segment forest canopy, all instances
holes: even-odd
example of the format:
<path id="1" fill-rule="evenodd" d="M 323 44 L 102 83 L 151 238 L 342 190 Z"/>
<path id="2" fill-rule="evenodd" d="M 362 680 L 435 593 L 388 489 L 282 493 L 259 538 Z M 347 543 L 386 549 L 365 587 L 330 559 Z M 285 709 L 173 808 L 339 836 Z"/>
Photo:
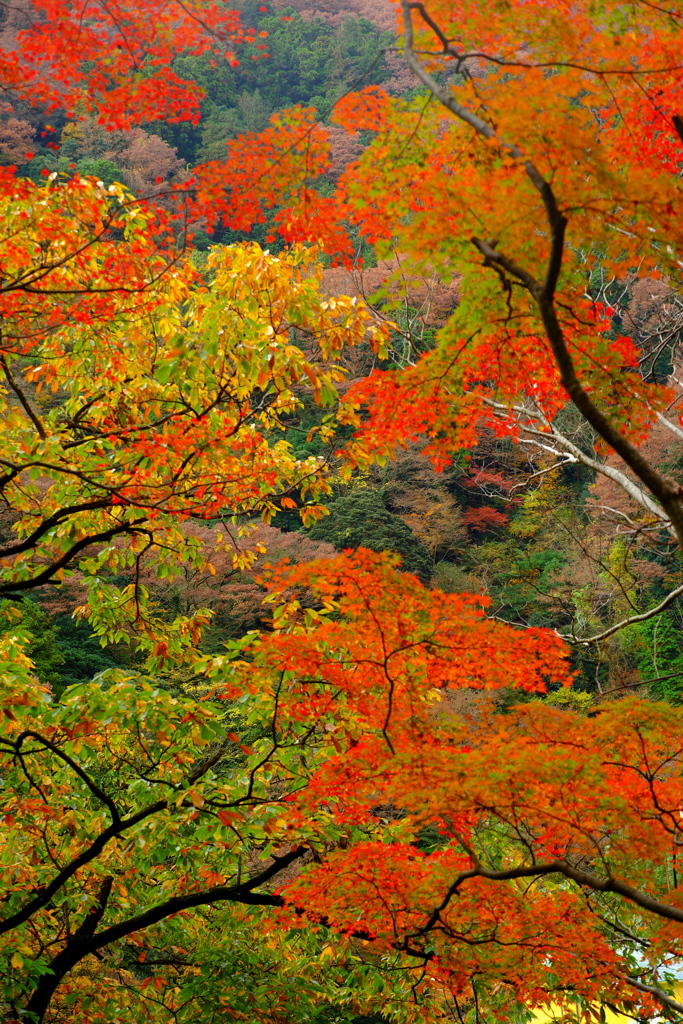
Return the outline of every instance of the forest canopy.
<path id="1" fill-rule="evenodd" d="M 0 457 L 0 1011 L 7 1024 L 149 1021 L 158 1024 L 423 1022 L 628 1017 L 656 1021 L 683 1015 L 683 891 L 680 876 L 683 538 L 680 207 L 683 142 L 680 9 L 644 3 L 464 2 L 245 3 L 238 12 L 215 0 L 22 1 L 0 7 L 0 413 L 3 429 Z"/>

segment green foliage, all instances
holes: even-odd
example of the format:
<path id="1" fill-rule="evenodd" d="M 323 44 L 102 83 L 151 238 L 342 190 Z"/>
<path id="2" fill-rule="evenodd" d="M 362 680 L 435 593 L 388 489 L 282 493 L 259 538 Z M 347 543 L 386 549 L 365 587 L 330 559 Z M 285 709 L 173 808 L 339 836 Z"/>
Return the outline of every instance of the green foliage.
<path id="1" fill-rule="evenodd" d="M 110 649 L 102 648 L 89 623 L 63 613 L 53 616 L 34 601 L 26 599 L 19 606 L 4 601 L 1 609 L 16 635 L 28 641 L 24 651 L 34 664 L 34 671 L 40 682 L 51 687 L 56 695 L 60 696 L 66 687 L 90 681 L 96 675 L 104 670 L 117 667 L 117 662 Z"/>
<path id="2" fill-rule="evenodd" d="M 466 574 L 462 567 L 451 562 L 444 560 L 439 562 L 434 566 L 433 573 L 433 581 L 435 586 L 439 589 L 447 593 L 456 593 L 468 590 Z"/>
<path id="3" fill-rule="evenodd" d="M 523 579 L 533 581 L 534 586 L 544 592 L 550 591 L 555 582 L 556 575 L 566 563 L 566 554 L 562 551 L 551 549 L 544 549 L 530 552 L 523 557 L 519 558 L 515 567 L 515 572 Z"/>
<path id="4" fill-rule="evenodd" d="M 259 20 L 258 29 L 269 33 L 266 41 L 269 59 L 256 61 L 243 60 L 237 72 L 238 84 L 252 91 L 257 89 L 273 110 L 297 104 L 315 105 L 312 100 L 322 98 L 330 105 L 350 86 L 365 74 L 363 84 L 380 84 L 391 76 L 380 56 L 381 50 L 392 42 L 391 33 L 381 33 L 375 25 L 364 19 L 348 18 L 336 29 L 320 18 L 305 19 L 292 8 L 285 8 L 276 15 L 268 13 Z"/>
<path id="5" fill-rule="evenodd" d="M 121 169 L 112 159 L 85 159 L 78 162 L 77 169 L 81 175 L 94 177 L 103 182 L 106 187 L 115 182 L 120 181 L 122 174 Z"/>
<path id="6" fill-rule="evenodd" d="M 410 529 L 401 517 L 388 511 L 379 492 L 365 489 L 358 489 L 338 499 L 329 506 L 330 514 L 319 521 L 311 528 L 310 534 L 313 539 L 326 541 L 334 545 L 337 550 L 354 549 L 362 546 L 378 552 L 389 550 L 396 552 L 402 557 L 404 570 L 416 575 L 424 582 L 429 581 L 432 570 L 432 559 L 426 546 Z"/>
<path id="7" fill-rule="evenodd" d="M 74 685 L 90 681 L 97 674 L 107 669 L 116 667 L 117 662 L 107 648 L 103 649 L 97 638 L 92 635 L 92 628 L 87 621 L 75 619 L 68 614 L 60 614 L 54 618 L 53 629 L 56 648 L 62 660 L 55 691 L 58 695 L 68 686 Z M 29 648 L 29 656 L 36 659 Z"/>
<path id="8" fill-rule="evenodd" d="M 683 631 L 680 624 L 680 615 L 674 610 L 668 609 L 661 614 L 629 628 L 634 634 L 633 638 L 639 653 L 638 667 L 643 678 L 650 681 L 648 685 L 649 693 L 656 699 L 662 699 L 674 704 L 680 704 L 683 700 Z"/>
<path id="9" fill-rule="evenodd" d="M 544 703 L 560 709 L 576 712 L 582 714 L 587 714 L 593 705 L 593 694 L 572 688 L 563 687 L 550 693 L 543 699 Z"/>
<path id="10" fill-rule="evenodd" d="M 235 70 L 227 60 L 217 60 L 213 57 L 208 55 L 186 55 L 175 60 L 173 68 L 177 74 L 187 80 L 196 82 L 205 92 L 205 102 L 221 107 L 235 106 L 237 101 L 238 89 Z"/>
<path id="11" fill-rule="evenodd" d="M 0 608 L 18 636 L 27 639 L 26 654 L 34 664 L 35 672 L 40 682 L 53 687 L 61 681 L 62 675 L 60 670 L 66 659 L 65 655 L 58 642 L 51 616 L 40 608 L 38 604 L 30 600 L 23 600 L 19 606 L 3 601 Z"/>
<path id="12" fill-rule="evenodd" d="M 392 76 L 383 58 L 382 50 L 393 42 L 391 33 L 383 33 L 372 23 L 362 18 L 348 18 L 337 28 L 320 18 L 305 19 L 291 7 L 273 13 L 262 13 L 260 3 L 242 4 L 242 21 L 256 28 L 257 42 L 240 52 L 240 66 L 233 68 L 227 60 L 219 59 L 212 53 L 183 55 L 175 60 L 173 69 L 179 76 L 197 83 L 205 92 L 200 125 L 152 122 L 147 129 L 178 149 L 179 157 L 191 164 L 225 157 L 225 142 L 245 131 L 261 131 L 273 112 L 298 104 L 316 107 L 325 118 L 332 105 L 357 81 L 363 85 L 380 84 Z M 227 244 L 236 239 L 221 234 L 220 239 Z M 268 32 L 267 38 L 258 37 L 259 32 Z"/>

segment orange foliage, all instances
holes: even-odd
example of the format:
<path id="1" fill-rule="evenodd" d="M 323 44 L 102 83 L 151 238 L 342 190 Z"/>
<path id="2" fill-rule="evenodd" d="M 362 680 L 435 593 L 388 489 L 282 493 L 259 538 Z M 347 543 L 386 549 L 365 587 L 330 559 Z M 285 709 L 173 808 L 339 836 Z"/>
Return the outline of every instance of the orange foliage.
<path id="1" fill-rule="evenodd" d="M 319 338 L 325 359 L 369 335 L 378 354 L 387 338 L 361 303 L 324 300 L 300 250 L 278 260 L 254 247 L 212 256 L 213 294 L 198 275 L 166 279 L 170 298 L 151 285 L 177 265 L 179 225 L 201 217 L 245 232 L 273 209 L 284 239 L 315 241 L 337 258 L 353 258 L 349 223 L 385 257 L 401 252 L 401 273 L 429 268 L 444 282 L 458 281 L 460 302 L 422 358 L 353 384 L 340 419 L 356 430 L 346 452 L 350 467 L 381 461 L 422 434 L 436 467 L 475 443 L 483 430 L 515 436 L 528 409 L 542 437 L 570 398 L 602 439 L 597 455 L 614 450 L 656 497 L 683 541 L 681 486 L 655 471 L 642 454 L 658 413 L 671 407 L 671 390 L 641 377 L 636 344 L 613 333 L 610 310 L 586 294 L 586 266 L 614 272 L 632 264 L 681 286 L 681 39 L 678 19 L 656 4 L 513 0 L 506 4 L 429 0 L 402 6 L 408 58 L 426 90 L 409 101 L 372 87 L 338 102 L 334 119 L 346 132 L 369 131 L 373 140 L 339 178 L 334 196 L 313 187 L 313 178 L 333 172 L 334 146 L 310 109 L 278 114 L 264 133 L 232 140 L 226 163 L 208 163 L 170 189 L 178 203 L 169 214 L 92 180 L 52 178 L 42 188 L 0 167 L 2 297 L 6 353 L 37 356 L 30 380 L 71 389 L 63 407 L 40 419 L 5 366 L 8 385 L 24 409 L 7 406 L 13 449 L 2 486 L 22 515 L 20 545 L 9 548 L 4 584 L 24 591 L 56 575 L 88 542 L 127 538 L 83 561 L 92 578 L 90 614 L 100 611 L 102 636 L 121 632 L 121 596 L 103 582 L 102 571 L 138 570 L 149 545 L 159 579 L 169 576 L 168 555 L 209 573 L 201 539 L 179 529 L 185 519 L 271 513 L 307 487 L 312 502 L 331 489 L 323 459 L 298 460 L 272 437 L 299 404 L 294 390 L 304 376 L 321 406 L 333 405 L 339 372 L 312 364 L 289 338 L 295 326 Z M 681 840 L 681 711 L 625 700 L 588 719 L 534 702 L 510 715 L 483 714 L 471 723 L 441 713 L 439 698 L 446 691 L 516 688 L 532 695 L 572 683 L 565 644 L 549 629 L 515 629 L 486 615 L 485 597 L 427 591 L 388 557 L 362 551 L 263 572 L 273 596 L 272 633 L 249 636 L 226 656 L 201 661 L 221 697 L 252 703 L 264 722 L 269 754 L 240 745 L 259 786 L 231 804 L 268 821 L 257 834 L 264 850 L 312 848 L 318 860 L 284 890 L 284 921 L 327 926 L 412 958 L 425 969 L 416 984 L 467 997 L 484 984 L 492 1012 L 503 1015 L 520 1002 L 541 1006 L 564 993 L 625 1004 L 627 992 L 643 1017 L 668 996 L 649 981 L 683 957 L 683 893 L 676 864 Z M 174 55 L 215 50 L 225 60 L 247 35 L 233 12 L 208 2 L 34 0 L 37 17 L 0 56 L 2 87 L 36 103 L 90 111 L 104 127 L 126 130 L 150 118 L 197 120 L 201 92 L 171 71 Z M 143 648 L 153 669 L 196 643 L 209 614 L 200 611 L 179 623 L 175 649 L 159 620 L 150 620 Z M 463 518 L 472 530 L 503 521 L 503 514 L 483 507 Z M 137 578 L 125 597 L 137 628 L 140 597 Z M 428 828 L 438 833 L 428 853 L 419 846 Z M 10 637 L 9 676 L 21 661 Z M 412 494 L 409 515 L 429 516 Z"/>
<path id="2" fill-rule="evenodd" d="M 236 60 L 234 50 L 249 34 L 239 23 L 239 14 L 204 0 L 187 5 L 175 0 L 161 9 L 156 0 L 115 0 L 107 3 L 91 0 L 75 8 L 58 0 L 32 0 L 25 10 L 26 20 L 22 21 L 19 8 L 18 27 L 4 42 L 14 48 L 0 53 L 0 80 L 5 91 L 11 90 L 19 97 L 54 108 L 61 107 L 70 112 L 83 103 L 105 126 L 124 129 L 147 119 L 152 111 L 156 119 L 198 120 L 201 91 L 191 82 L 179 78 L 170 67 L 178 52 L 202 53 L 212 49 L 223 59 Z"/>
<path id="3" fill-rule="evenodd" d="M 406 952 L 425 968 L 420 985 L 442 985 L 458 998 L 470 999 L 475 980 L 495 1013 L 506 1014 L 515 1003 L 548 1004 L 560 987 L 588 1000 L 641 1000 L 641 1014 L 653 1011 L 650 996 L 630 986 L 628 954 L 605 930 L 600 890 L 620 895 L 620 921 L 641 932 L 643 911 L 649 911 L 647 963 L 674 963 L 683 935 L 680 880 L 652 874 L 674 854 L 683 789 L 681 767 L 670 755 L 679 749 L 680 710 L 633 700 L 606 706 L 590 720 L 534 701 L 502 717 L 488 710 L 469 720 L 441 712 L 440 694 L 454 688 L 494 688 L 508 684 L 541 692 L 549 684 L 570 684 L 563 643 L 548 630 L 515 630 L 482 614 L 486 599 L 425 591 L 414 578 L 397 572 L 388 557 L 361 550 L 327 561 L 275 572 L 271 584 L 285 603 L 274 613 L 278 631 L 248 644 L 249 661 L 226 664 L 219 658 L 213 671 L 228 698 L 248 690 L 274 703 L 274 726 L 295 721 L 301 734 L 314 726 L 329 737 L 330 755 L 312 771 L 307 786 L 289 797 L 282 811 L 285 836 L 307 835 L 315 847 L 336 831 L 336 850 L 322 854 L 282 890 L 287 906 L 280 919 L 290 927 L 319 922 L 371 942 L 376 952 Z M 419 847 L 423 829 L 432 829 L 432 849 L 427 853 Z"/>

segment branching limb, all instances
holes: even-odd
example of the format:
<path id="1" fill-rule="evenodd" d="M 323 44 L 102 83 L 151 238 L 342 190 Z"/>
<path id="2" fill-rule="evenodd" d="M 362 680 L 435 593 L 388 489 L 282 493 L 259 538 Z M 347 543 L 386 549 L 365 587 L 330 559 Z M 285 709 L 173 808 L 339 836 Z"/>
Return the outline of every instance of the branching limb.
<path id="1" fill-rule="evenodd" d="M 168 803 L 165 799 L 154 803 L 127 818 L 121 819 L 104 830 L 92 841 L 90 845 L 56 874 L 50 883 L 45 886 L 20 910 L 0 922 L 0 935 L 11 931 L 27 921 L 38 911 L 49 903 L 65 884 L 82 868 L 98 858 L 108 843 L 148 817 L 166 808 Z"/>
<path id="2" fill-rule="evenodd" d="M 32 730 L 25 730 L 17 736 L 12 745 L 17 754 L 21 753 L 21 749 L 25 740 L 30 739 L 36 740 L 45 750 L 49 750 L 59 759 L 65 762 L 87 787 L 95 798 L 108 808 L 113 825 L 121 824 L 121 820 L 116 804 L 108 794 L 89 776 L 87 772 L 64 751 L 42 734 Z"/>
<path id="3" fill-rule="evenodd" d="M 683 1013 L 683 1004 L 679 1002 L 658 987 L 645 984 L 630 977 L 624 977 L 623 980 L 632 987 L 642 992 L 651 994 L 663 1004 L 679 1013 Z"/>
<path id="4" fill-rule="evenodd" d="M 0 585 L 0 596 L 13 596 L 20 592 L 31 590 L 48 583 L 63 569 L 70 565 L 78 553 L 93 544 L 104 543 L 122 534 L 129 533 L 133 534 L 140 531 L 136 528 L 146 521 L 146 517 L 128 524 L 120 525 L 109 530 L 87 536 L 74 543 L 61 557 L 50 564 L 43 571 L 28 579 L 8 582 Z"/>
<path id="5" fill-rule="evenodd" d="M 473 243 L 490 263 L 501 267 L 521 281 L 535 299 L 561 381 L 569 397 L 582 416 L 622 459 L 662 505 L 670 520 L 679 544 L 683 549 L 683 491 L 677 482 L 659 473 L 595 404 L 580 382 L 555 308 L 554 295 L 562 265 L 567 219 L 559 208 L 551 186 L 516 144 L 500 139 L 492 126 L 460 103 L 428 73 L 415 55 L 411 5 L 408 0 L 401 0 L 405 32 L 405 55 L 407 63 L 422 83 L 444 107 L 486 139 L 496 139 L 501 149 L 520 161 L 528 177 L 538 192 L 544 204 L 549 230 L 550 250 L 544 283 L 540 284 L 532 274 L 498 251 L 487 241 L 472 239 Z"/>
<path id="6" fill-rule="evenodd" d="M 503 870 L 489 870 L 477 864 L 469 870 L 461 872 L 448 889 L 441 903 L 434 908 L 422 927 L 406 935 L 405 940 L 406 945 L 427 935 L 441 923 L 441 916 L 461 887 L 470 879 L 482 878 L 494 881 L 510 881 L 523 878 L 539 878 L 558 874 L 582 886 L 597 892 L 613 893 L 632 903 L 656 917 L 683 923 L 683 909 L 660 901 L 623 881 L 609 876 L 604 878 L 573 866 L 566 861 L 556 860 L 548 863 L 531 864 Z"/>
<path id="7" fill-rule="evenodd" d="M 85 502 L 70 506 L 66 506 L 47 518 L 29 535 L 22 541 L 0 549 L 0 558 L 8 558 L 32 549 L 36 544 L 38 540 L 53 528 L 60 525 L 64 520 L 80 513 L 100 510 L 110 507 L 111 503 L 109 498 Z M 14 475 L 19 475 L 20 471 L 18 467 Z"/>
<path id="8" fill-rule="evenodd" d="M 407 63 L 416 76 L 444 107 L 487 139 L 493 139 L 497 137 L 495 129 L 483 119 L 455 100 L 448 90 L 440 86 L 437 82 L 422 65 L 415 55 L 411 10 L 415 6 L 407 0 L 401 0 L 405 33 L 404 53 Z M 534 165 L 524 157 L 523 153 L 516 145 L 500 140 L 500 145 L 516 159 L 521 161 L 529 178 L 543 197 L 549 191 L 549 187 Z"/>
<path id="9" fill-rule="evenodd" d="M 255 892 L 289 865 L 303 856 L 306 851 L 305 847 L 298 847 L 281 856 L 275 856 L 271 865 L 244 883 L 233 886 L 217 886 L 204 891 L 176 896 L 140 914 L 91 935 L 82 934 L 80 929 L 48 966 L 50 972 L 42 976 L 26 1006 L 26 1015 L 31 1019 L 42 1021 L 53 995 L 63 979 L 81 960 L 120 939 L 151 926 L 174 914 L 196 907 L 228 902 L 233 902 L 255 906 L 282 907 L 283 899 L 280 895 Z M 100 899 L 93 915 L 98 913 L 102 903 Z"/>
<path id="10" fill-rule="evenodd" d="M 636 623 L 643 622 L 660 614 L 683 594 L 683 584 L 667 595 L 659 604 L 645 612 L 631 616 L 617 623 L 598 634 L 585 638 L 577 638 L 576 636 L 559 634 L 564 640 L 587 646 L 604 640 L 623 629 Z"/>
<path id="11" fill-rule="evenodd" d="M 630 478 L 624 471 L 600 461 L 589 455 L 542 415 L 539 409 L 519 405 L 513 406 L 483 397 L 484 402 L 502 415 L 507 416 L 512 412 L 519 417 L 520 443 L 531 443 L 557 457 L 568 456 L 570 461 L 579 462 L 616 483 L 623 490 L 641 507 L 655 518 L 661 525 L 661 529 L 666 529 L 675 536 L 675 531 L 662 509 L 637 482 Z M 532 427 L 528 421 L 537 421 L 543 429 Z"/>

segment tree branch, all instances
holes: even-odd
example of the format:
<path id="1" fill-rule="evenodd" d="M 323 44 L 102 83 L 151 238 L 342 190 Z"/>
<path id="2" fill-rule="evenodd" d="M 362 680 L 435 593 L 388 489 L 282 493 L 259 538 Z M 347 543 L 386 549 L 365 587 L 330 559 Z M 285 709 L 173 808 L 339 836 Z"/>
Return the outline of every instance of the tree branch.
<path id="1" fill-rule="evenodd" d="M 55 526 L 60 525 L 65 518 L 83 512 L 108 508 L 112 502 L 107 498 L 65 507 L 46 519 L 27 537 L 22 541 L 5 548 L 0 548 L 0 558 L 4 558 L 19 554 L 31 549 L 42 536 Z M 14 473 L 15 477 L 21 470 L 17 469 Z"/>
<path id="2" fill-rule="evenodd" d="M 45 568 L 41 573 L 27 580 L 14 581 L 0 584 L 0 595 L 9 594 L 13 595 L 18 592 L 31 590 L 50 582 L 55 575 L 72 561 L 78 553 L 93 544 L 104 542 L 124 533 L 133 533 L 140 532 L 135 528 L 142 525 L 146 520 L 146 516 L 127 524 L 122 525 L 100 533 L 87 536 L 78 541 L 65 552 L 62 557 Z"/>
<path id="3" fill-rule="evenodd" d="M 57 757 L 65 762 L 87 787 L 96 799 L 106 806 L 112 818 L 112 824 L 120 823 L 121 819 L 115 803 L 90 777 L 72 758 L 40 733 L 32 730 L 23 730 L 12 743 L 17 755 L 21 755 L 21 748 L 25 739 L 30 738 L 36 740 Z"/>
<path id="4" fill-rule="evenodd" d="M 284 901 L 282 896 L 253 892 L 306 852 L 305 847 L 297 847 L 288 853 L 273 859 L 273 863 L 258 874 L 244 883 L 233 886 L 217 886 L 201 892 L 176 896 L 134 917 L 111 926 L 96 934 L 84 936 L 80 929 L 48 966 L 50 972 L 42 976 L 26 1006 L 26 1014 L 38 1022 L 42 1021 L 54 993 L 65 976 L 79 961 L 118 940 L 137 931 L 144 929 L 176 913 L 199 906 L 225 902 L 234 902 L 256 906 L 282 907 Z"/>
<path id="5" fill-rule="evenodd" d="M 567 219 L 559 210 L 552 188 L 517 145 L 499 139 L 499 145 L 522 163 L 529 178 L 543 200 L 551 235 L 551 248 L 544 285 L 540 285 L 531 274 L 497 251 L 487 242 L 472 240 L 488 260 L 514 274 L 526 285 L 536 301 L 561 381 L 570 399 L 584 418 L 621 457 L 663 506 L 672 523 L 679 544 L 683 549 L 683 509 L 680 486 L 654 469 L 635 446 L 629 442 L 593 402 L 579 381 L 554 305 L 554 292 L 561 268 Z M 446 109 L 487 139 L 494 139 L 498 136 L 493 127 L 454 99 L 422 66 L 414 53 L 411 5 L 408 0 L 401 0 L 405 31 L 405 57 L 413 72 Z"/>
<path id="6" fill-rule="evenodd" d="M 404 52 L 406 60 L 412 71 L 441 104 L 457 117 L 474 128 L 476 132 L 488 139 L 498 138 L 494 128 L 463 105 L 458 103 L 446 89 L 442 88 L 424 68 L 415 55 L 413 45 L 414 39 L 411 14 L 412 4 L 407 0 L 401 0 L 405 34 Z M 540 194 L 547 208 L 548 203 L 557 212 L 552 191 L 540 173 L 515 144 L 499 139 L 500 146 L 521 162 L 528 176 Z"/>
<path id="7" fill-rule="evenodd" d="M 27 415 L 33 424 L 39 436 L 42 440 L 46 440 L 46 434 L 43 426 L 40 420 L 31 407 L 26 397 L 16 381 L 10 370 L 6 355 L 1 355 L 0 360 L 7 382 L 18 399 Z"/>
<path id="8" fill-rule="evenodd" d="M 92 843 L 60 871 L 49 884 L 40 889 L 37 895 L 20 910 L 0 922 L 0 935 L 10 931 L 24 923 L 35 913 L 50 902 L 52 898 L 77 871 L 97 858 L 110 840 L 115 838 L 148 817 L 166 808 L 169 803 L 165 800 L 160 800 L 137 813 L 110 826 L 99 834 Z"/>
<path id="9" fill-rule="evenodd" d="M 559 874 L 580 885 L 596 891 L 614 893 L 654 915 L 664 919 L 683 923 L 683 909 L 664 903 L 613 877 L 602 878 L 590 872 L 580 870 L 563 861 L 556 860 L 545 864 L 533 864 L 498 871 L 486 869 L 478 865 L 467 871 L 461 872 L 449 888 L 441 904 L 433 909 L 425 925 L 406 936 L 406 941 L 425 935 L 434 928 L 441 915 L 464 882 L 474 878 L 483 878 L 494 881 L 509 881 L 521 878 L 533 878 Z"/>
<path id="10" fill-rule="evenodd" d="M 583 645 L 589 645 L 605 639 L 624 628 L 635 623 L 646 621 L 662 612 L 680 596 L 683 595 L 683 584 L 666 596 L 659 604 L 645 612 L 636 614 L 625 619 L 598 634 L 585 638 L 578 638 L 574 636 L 559 634 L 562 639 Z"/>
<path id="11" fill-rule="evenodd" d="M 536 406 L 536 411 L 524 406 L 510 406 L 484 396 L 483 401 L 502 415 L 514 412 L 523 420 L 519 425 L 520 432 L 527 435 L 530 440 L 520 439 L 521 443 L 532 443 L 554 455 L 559 455 L 558 448 L 569 455 L 574 462 L 579 462 L 616 483 L 635 501 L 662 524 L 662 527 L 676 536 L 669 519 L 664 514 L 662 508 L 655 503 L 637 482 L 629 478 L 623 471 L 592 458 L 565 435 L 559 432 L 556 426 L 548 421 Z M 535 429 L 523 421 L 530 420 L 540 421 L 545 429 Z"/>
<path id="12" fill-rule="evenodd" d="M 651 994 L 657 999 L 665 1005 L 683 1014 L 683 1005 L 674 999 L 662 990 L 655 986 L 648 985 L 629 977 L 624 977 L 623 980 L 628 984 L 640 991 Z"/>

